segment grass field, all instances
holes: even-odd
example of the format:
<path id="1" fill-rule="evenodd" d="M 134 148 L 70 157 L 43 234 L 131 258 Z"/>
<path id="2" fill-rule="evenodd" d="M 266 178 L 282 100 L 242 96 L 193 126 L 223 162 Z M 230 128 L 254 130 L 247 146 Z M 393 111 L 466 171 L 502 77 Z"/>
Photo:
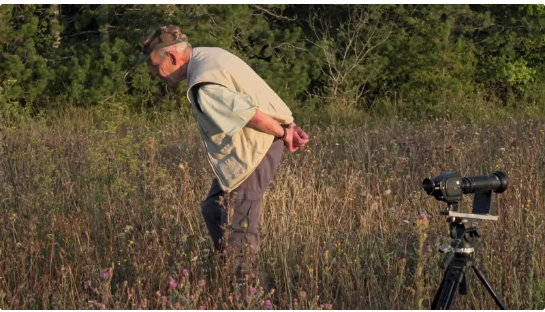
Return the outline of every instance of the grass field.
<path id="1" fill-rule="evenodd" d="M 427 309 L 442 277 L 437 246 L 449 242 L 447 218 L 438 214 L 446 205 L 427 196 L 421 187 L 422 180 L 448 170 L 458 170 L 464 175 L 479 175 L 502 169 L 509 174 L 510 184 L 506 192 L 494 197 L 500 220 L 484 222 L 481 241 L 477 246 L 477 258 L 494 288 L 510 309 L 545 309 L 545 184 L 542 174 L 545 168 L 545 123 L 512 119 L 502 123 L 474 125 L 457 122 L 431 121 L 420 124 L 397 120 L 367 121 L 357 125 L 304 125 L 312 140 L 306 149 L 293 154 L 285 152 L 282 163 L 266 196 L 262 224 L 261 268 L 270 278 L 269 290 L 230 287 L 225 276 L 210 274 L 214 263 L 212 248 L 199 207 L 211 183 L 212 175 L 194 124 L 176 116 L 152 122 L 139 118 L 118 117 L 98 118 L 88 111 L 71 111 L 61 118 L 33 122 L 0 132 L 0 309 L 134 309 L 138 308 L 227 309 L 253 308 L 260 309 Z M 496 309 L 495 304 L 473 274 L 469 273 L 470 293 L 454 302 L 457 309 Z M 465 213 L 470 211 L 471 198 L 466 195 L 462 206 Z"/>

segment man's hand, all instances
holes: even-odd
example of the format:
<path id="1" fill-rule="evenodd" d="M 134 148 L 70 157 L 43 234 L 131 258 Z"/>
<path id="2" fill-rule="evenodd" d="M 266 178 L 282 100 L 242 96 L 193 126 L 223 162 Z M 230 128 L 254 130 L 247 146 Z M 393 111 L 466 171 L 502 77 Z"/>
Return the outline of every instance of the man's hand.
<path id="1" fill-rule="evenodd" d="M 309 141 L 309 138 L 307 134 L 299 127 L 294 123 L 291 123 L 287 129 L 287 139 L 285 140 L 285 144 L 291 152 L 295 152 L 296 151 L 300 148 L 305 146 Z"/>
<path id="2" fill-rule="evenodd" d="M 294 123 L 295 127 L 294 130 L 293 143 L 294 147 L 298 148 L 303 147 L 309 142 L 309 136 L 298 126 Z"/>

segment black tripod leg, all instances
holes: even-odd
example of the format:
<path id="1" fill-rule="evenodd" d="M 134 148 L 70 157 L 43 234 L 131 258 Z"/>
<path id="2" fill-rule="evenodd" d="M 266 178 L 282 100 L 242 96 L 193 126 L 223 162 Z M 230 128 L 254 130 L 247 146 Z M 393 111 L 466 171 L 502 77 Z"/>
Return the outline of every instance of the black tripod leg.
<path id="1" fill-rule="evenodd" d="M 431 310 L 449 310 L 454 302 L 455 297 L 458 290 L 459 283 L 446 277 L 450 275 L 447 272 L 435 296 L 431 306 Z"/>
<path id="2" fill-rule="evenodd" d="M 500 309 L 505 310 L 506 310 L 506 308 L 502 301 L 498 298 L 497 294 L 494 291 L 489 283 L 486 279 L 481 271 L 477 266 L 476 264 L 473 264 L 472 268 L 479 279 L 485 286 L 488 291 Z"/>

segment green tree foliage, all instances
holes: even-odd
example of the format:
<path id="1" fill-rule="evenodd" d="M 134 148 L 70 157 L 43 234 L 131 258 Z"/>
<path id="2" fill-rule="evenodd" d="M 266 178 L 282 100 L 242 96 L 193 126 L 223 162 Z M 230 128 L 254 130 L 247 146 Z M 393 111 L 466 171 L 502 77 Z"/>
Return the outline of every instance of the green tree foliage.
<path id="1" fill-rule="evenodd" d="M 545 78 L 545 6 L 541 5 L 1 5 L 0 10 L 0 103 L 4 109 L 17 107 L 34 112 L 71 106 L 91 106 L 104 105 L 137 110 L 160 106 L 162 110 L 177 109 L 185 103 L 185 83 L 173 90 L 151 77 L 146 67 L 132 67 L 141 54 L 139 42 L 148 31 L 164 24 L 178 24 L 187 35 L 194 46 L 216 46 L 231 51 L 246 61 L 293 107 L 312 109 L 319 104 L 337 107 L 376 108 L 384 99 L 401 97 L 410 109 L 424 109 L 434 112 L 442 111 L 455 98 L 479 97 L 497 99 L 507 103 L 520 99 L 531 99 L 533 103 L 541 103 Z"/>

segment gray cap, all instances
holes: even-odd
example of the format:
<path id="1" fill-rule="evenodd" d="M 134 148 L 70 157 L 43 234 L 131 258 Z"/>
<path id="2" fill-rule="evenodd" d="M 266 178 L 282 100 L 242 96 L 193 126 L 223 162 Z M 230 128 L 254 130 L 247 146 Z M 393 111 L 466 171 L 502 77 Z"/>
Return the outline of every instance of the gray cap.
<path id="1" fill-rule="evenodd" d="M 136 64 L 136 67 L 146 62 L 149 58 L 151 54 L 155 49 L 159 49 L 179 43 L 184 42 L 188 42 L 187 35 L 183 34 L 180 27 L 173 25 L 169 25 L 167 26 L 163 26 L 159 28 L 150 35 L 145 38 L 143 42 L 143 52 L 144 54 L 141 58 Z"/>

